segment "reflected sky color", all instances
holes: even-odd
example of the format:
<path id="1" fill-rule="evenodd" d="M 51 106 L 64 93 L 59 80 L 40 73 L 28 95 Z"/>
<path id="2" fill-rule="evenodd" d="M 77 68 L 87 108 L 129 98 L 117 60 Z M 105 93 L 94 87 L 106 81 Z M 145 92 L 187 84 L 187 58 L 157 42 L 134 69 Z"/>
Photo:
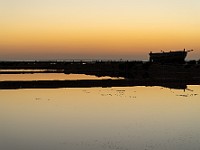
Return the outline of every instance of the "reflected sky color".
<path id="1" fill-rule="evenodd" d="M 78 74 L 72 74 L 56 73 L 36 73 L 34 74 L 0 74 L 0 81 L 28 81 L 45 80 L 94 80 L 111 79 L 124 79 L 122 78 L 112 77 L 106 76 L 102 77 L 98 77 L 90 75 Z"/>
<path id="2" fill-rule="evenodd" d="M 200 111 L 199 107 L 200 103 L 200 86 L 189 86 L 189 90 L 172 90 L 159 87 L 138 87 L 116 88 L 99 88 L 77 89 L 64 89 L 12 90 L 0 90 L 0 134 L 0 148 L 12 150 L 28 149 L 33 150 L 37 149 L 62 150 L 66 149 L 77 150 L 87 149 L 88 150 L 108 150 L 117 149 L 121 150 L 144 149 L 174 149 L 179 150 L 200 149 L 200 122 L 199 115 Z"/>
<path id="3" fill-rule="evenodd" d="M 20 0 L 16 1 L 12 0 L 0 0 L 1 25 L 0 32 L 0 59 L 56 59 L 83 58 L 102 58 L 147 59 L 147 54 L 151 51 L 185 49 L 195 49 L 196 51 L 190 54 L 189 58 L 199 58 L 200 20 L 200 9 L 200 0 L 165 0 L 161 1 L 155 0 L 80 0 Z"/>

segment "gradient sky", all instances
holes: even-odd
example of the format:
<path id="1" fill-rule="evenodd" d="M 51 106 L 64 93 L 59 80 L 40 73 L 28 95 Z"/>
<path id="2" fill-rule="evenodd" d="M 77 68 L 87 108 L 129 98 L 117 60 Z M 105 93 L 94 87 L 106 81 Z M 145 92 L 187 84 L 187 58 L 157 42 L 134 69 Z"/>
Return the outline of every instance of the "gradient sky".
<path id="1" fill-rule="evenodd" d="M 75 58 L 88 59 L 109 59 L 141 59 L 143 60 L 148 59 L 148 53 L 151 51 L 170 50 L 185 49 L 194 49 L 195 51 L 189 54 L 188 58 L 195 59 L 200 59 L 200 0 L 141 0 L 0 0 L 0 59 L 71 59 Z"/>

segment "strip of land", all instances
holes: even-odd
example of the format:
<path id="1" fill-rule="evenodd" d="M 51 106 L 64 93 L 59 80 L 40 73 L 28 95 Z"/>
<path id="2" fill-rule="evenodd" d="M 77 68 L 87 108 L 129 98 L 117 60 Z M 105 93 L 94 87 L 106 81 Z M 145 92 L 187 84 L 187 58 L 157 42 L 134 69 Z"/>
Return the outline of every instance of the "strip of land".
<path id="1" fill-rule="evenodd" d="M 191 61 L 180 64 L 173 63 L 173 64 L 145 62 L 139 61 L 94 61 L 86 62 L 82 61 L 78 62 L 71 61 L 71 62 L 62 61 L 56 62 L 58 61 L 26 61 L 8 62 L 4 62 L 0 62 L 0 73 L 4 74 L 8 74 L 33 73 L 38 73 L 37 69 L 38 70 L 43 70 L 43 73 L 49 73 L 53 72 L 56 73 L 75 74 L 79 74 L 94 75 L 98 77 L 106 76 L 115 77 L 122 77 L 126 79 L 122 80 L 102 80 L 98 81 L 94 80 L 84 80 L 70 81 L 66 80 L 62 81 L 4 81 L 0 82 L 0 88 L 3 89 L 31 88 L 56 88 L 79 87 L 106 87 L 139 86 L 162 86 L 171 88 L 184 89 L 188 85 L 200 85 L 200 63 L 195 61 Z M 24 69 L 23 72 L 17 70 L 19 69 Z M 25 71 L 29 69 L 32 69 L 32 71 Z M 13 71 L 9 71 L 12 69 Z"/>

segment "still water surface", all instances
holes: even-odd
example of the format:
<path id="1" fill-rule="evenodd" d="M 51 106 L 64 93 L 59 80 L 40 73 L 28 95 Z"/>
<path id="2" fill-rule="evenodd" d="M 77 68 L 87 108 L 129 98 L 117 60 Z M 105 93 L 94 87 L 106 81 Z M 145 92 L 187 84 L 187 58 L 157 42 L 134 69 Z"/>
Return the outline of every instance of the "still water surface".
<path id="1" fill-rule="evenodd" d="M 25 149 L 30 150 L 190 150 L 200 150 L 200 86 L 189 86 L 189 90 L 172 90 L 160 87 L 133 87 L 107 88 L 65 89 L 43 89 L 9 90 L 0 90 L 0 150 L 21 150 Z"/>
<path id="2" fill-rule="evenodd" d="M 113 80 L 118 79 L 122 79 L 124 78 L 110 77 L 108 76 L 98 77 L 90 75 L 78 74 L 72 74 L 56 73 L 35 73 L 31 74 L 0 74 L 0 81 L 26 81 L 43 80 L 94 80 L 111 79 Z"/>

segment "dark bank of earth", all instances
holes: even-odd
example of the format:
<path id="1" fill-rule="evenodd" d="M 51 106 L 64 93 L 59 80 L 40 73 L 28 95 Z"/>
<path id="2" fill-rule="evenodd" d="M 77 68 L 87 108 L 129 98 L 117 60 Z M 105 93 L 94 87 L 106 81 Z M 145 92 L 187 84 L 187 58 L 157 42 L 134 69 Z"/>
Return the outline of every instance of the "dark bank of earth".
<path id="1" fill-rule="evenodd" d="M 7 62 L 3 61 L 5 62 L 0 62 L 0 69 L 3 69 L 4 71 L 0 73 L 6 74 L 6 70 L 13 69 L 17 71 L 11 72 L 16 74 L 18 69 L 42 69 L 46 73 L 56 72 L 68 74 L 79 74 L 94 75 L 99 77 L 103 76 L 120 77 L 124 77 L 124 80 L 105 80 L 97 81 L 93 80 L 71 81 L 14 81 L 4 81 L 0 82 L 0 89 L 18 88 L 48 88 L 71 87 L 101 87 L 124 86 L 163 86 L 171 88 L 186 88 L 186 85 L 200 85 L 200 62 L 192 61 L 181 64 L 168 64 L 148 62 L 124 61 L 100 61 L 82 62 L 84 61 L 76 62 L 71 62 L 59 61 L 61 62 L 53 61 L 41 61 Z"/>
<path id="2" fill-rule="evenodd" d="M 22 73 L 38 73 L 42 72 L 47 73 L 60 73 L 71 74 L 69 73 L 77 74 L 81 74 L 101 76 L 124 77 L 130 79 L 135 79 L 139 80 L 148 78 L 151 79 L 178 79 L 176 80 L 183 79 L 195 79 L 200 77 L 200 62 L 192 61 L 187 62 L 183 64 L 177 64 L 175 63 L 171 64 L 167 64 L 137 61 L 107 61 L 81 62 L 83 61 L 77 62 L 69 62 L 61 61 L 63 62 L 51 61 L 52 62 L 44 61 L 26 61 L 22 62 L 0 62 L 0 67 L 3 71 L 0 70 L 0 74 L 9 74 L 14 73 L 12 74 L 21 73 L 17 70 L 21 69 L 28 69 L 37 70 L 32 72 L 26 71 Z M 11 72 L 5 72 L 10 69 L 15 70 Z M 38 72 L 39 69 L 44 70 Z"/>

